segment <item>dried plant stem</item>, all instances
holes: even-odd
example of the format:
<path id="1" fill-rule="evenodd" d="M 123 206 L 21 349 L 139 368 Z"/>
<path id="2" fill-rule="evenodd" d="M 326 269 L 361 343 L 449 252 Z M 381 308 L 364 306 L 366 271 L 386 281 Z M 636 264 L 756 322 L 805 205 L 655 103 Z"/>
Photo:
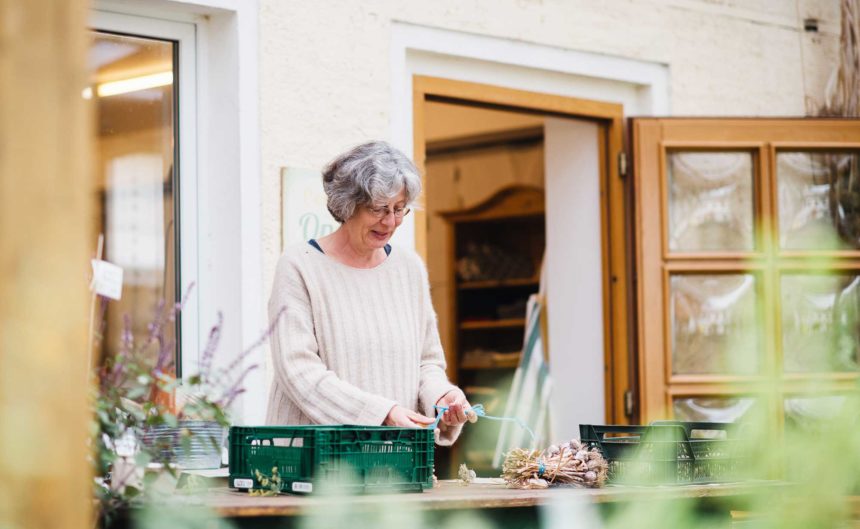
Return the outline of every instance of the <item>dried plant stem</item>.
<path id="1" fill-rule="evenodd" d="M 93 356 L 95 325 L 95 313 L 96 303 L 98 296 L 93 288 L 92 290 L 90 309 L 88 341 L 87 343 L 88 367 L 87 371 L 88 375 L 88 384 L 91 380 L 93 371 Z M 99 234 L 95 259 L 100 261 L 103 253 L 104 234 Z"/>
<path id="2" fill-rule="evenodd" d="M 824 103 L 818 108 L 817 115 L 822 116 L 845 117 L 858 117 L 860 113 L 860 2 L 856 0 L 840 0 L 840 6 L 841 24 L 838 66 L 827 86 Z"/>
<path id="3" fill-rule="evenodd" d="M 594 488 L 603 486 L 607 478 L 608 464 L 598 450 L 578 447 L 578 442 L 574 449 L 565 444 L 559 448 L 554 446 L 544 451 L 530 450 L 518 448 L 508 453 L 504 462 L 502 476 L 509 486 L 516 488 L 546 488 L 552 485 L 569 485 Z"/>

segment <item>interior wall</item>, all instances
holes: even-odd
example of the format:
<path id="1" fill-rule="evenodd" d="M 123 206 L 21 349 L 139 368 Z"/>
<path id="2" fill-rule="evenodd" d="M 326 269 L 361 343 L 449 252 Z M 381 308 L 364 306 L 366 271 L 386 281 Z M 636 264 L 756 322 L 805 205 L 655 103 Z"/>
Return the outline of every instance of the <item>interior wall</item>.
<path id="1" fill-rule="evenodd" d="M 442 141 L 515 129 L 524 129 L 532 127 L 543 127 L 543 116 L 529 114 L 501 111 L 433 101 L 426 101 L 425 105 L 424 122 L 425 142 Z"/>
<path id="2" fill-rule="evenodd" d="M 562 439 L 579 437 L 578 424 L 605 424 L 604 371 L 603 269 L 601 246 L 601 206 L 598 125 L 587 121 L 552 118 L 545 119 L 546 212 L 546 290 L 547 294 L 550 373 L 554 381 L 551 405 L 554 438 Z"/>

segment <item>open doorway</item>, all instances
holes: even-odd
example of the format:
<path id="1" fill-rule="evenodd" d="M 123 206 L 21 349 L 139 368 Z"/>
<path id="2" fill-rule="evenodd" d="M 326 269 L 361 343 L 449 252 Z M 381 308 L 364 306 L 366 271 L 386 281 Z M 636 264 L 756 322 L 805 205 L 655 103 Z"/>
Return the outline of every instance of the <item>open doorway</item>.
<path id="1" fill-rule="evenodd" d="M 450 377 L 465 390 L 472 404 L 482 403 L 490 415 L 501 415 L 524 342 L 526 300 L 544 284 L 546 309 L 545 343 L 554 384 L 550 405 L 550 432 L 559 439 L 577 436 L 579 423 L 626 422 L 617 412 L 618 392 L 628 391 L 626 334 L 616 339 L 620 326 L 613 326 L 614 297 L 624 293 L 624 225 L 608 223 L 611 198 L 623 204 L 623 187 L 613 187 L 608 176 L 616 165 L 612 155 L 620 149 L 620 106 L 445 80 L 415 77 L 415 156 L 425 173 L 425 209 L 416 221 L 416 244 L 426 259 Z M 440 478 L 463 462 L 483 473 L 489 472 L 499 431 L 498 423 L 484 423 L 467 429 L 452 452 L 438 451 Z M 613 255 L 613 233 L 620 244 Z"/>

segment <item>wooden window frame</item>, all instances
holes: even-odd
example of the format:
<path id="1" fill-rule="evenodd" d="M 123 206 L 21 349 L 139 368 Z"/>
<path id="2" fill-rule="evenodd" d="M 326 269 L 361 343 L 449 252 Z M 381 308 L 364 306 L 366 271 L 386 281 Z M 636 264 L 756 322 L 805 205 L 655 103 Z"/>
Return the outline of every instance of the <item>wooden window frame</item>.
<path id="1" fill-rule="evenodd" d="M 860 273 L 860 251 L 800 251 L 779 249 L 776 156 L 778 152 L 804 150 L 860 150 L 860 121 L 840 119 L 777 118 L 769 119 L 640 118 L 631 121 L 630 131 L 633 150 L 635 217 L 635 249 L 638 278 L 637 286 L 638 342 L 637 358 L 642 422 L 671 418 L 676 397 L 716 396 L 739 397 L 758 394 L 778 429 L 784 424 L 783 400 L 788 397 L 808 393 L 812 385 L 818 385 L 818 390 L 839 394 L 856 387 L 859 372 L 785 373 L 782 364 L 782 335 L 780 281 L 785 272 L 836 274 L 850 272 Z M 762 372 L 754 376 L 672 374 L 671 327 L 669 308 L 669 278 L 675 272 L 706 273 L 746 272 L 756 274 L 757 306 L 762 318 Z M 668 210 L 667 153 L 674 151 L 744 151 L 753 153 L 754 249 L 749 252 L 670 252 L 668 248 Z M 808 257 L 830 260 L 826 268 L 810 263 Z"/>

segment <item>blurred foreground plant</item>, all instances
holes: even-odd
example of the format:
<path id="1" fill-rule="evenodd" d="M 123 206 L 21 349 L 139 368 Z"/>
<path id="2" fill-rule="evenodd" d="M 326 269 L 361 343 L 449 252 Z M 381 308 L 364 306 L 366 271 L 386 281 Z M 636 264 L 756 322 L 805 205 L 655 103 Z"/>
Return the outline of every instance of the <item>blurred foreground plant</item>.
<path id="1" fill-rule="evenodd" d="M 181 303 L 170 305 L 162 301 L 158 303 L 143 339 L 138 339 L 133 335 L 131 318 L 125 315 L 118 353 L 107 358 L 95 370 L 92 388 L 93 421 L 91 427 L 92 453 L 95 479 L 94 495 L 98 503 L 98 515 L 102 524 L 109 525 L 121 509 L 174 492 L 176 469 L 173 452 L 163 442 L 149 443 L 141 442 L 147 432 L 159 427 L 175 428 L 182 448 L 187 452 L 191 444 L 192 431 L 183 425 L 190 421 L 214 422 L 225 428 L 230 425 L 228 410 L 237 397 L 244 393 L 243 382 L 256 365 L 242 366 L 250 354 L 265 343 L 280 315 L 273 320 L 270 326 L 257 341 L 243 351 L 228 365 L 216 368 L 213 361 L 220 339 L 223 320 L 220 312 L 200 358 L 199 370 L 196 374 L 180 379 L 176 378 L 175 340 L 170 330 L 188 298 L 192 285 L 186 292 Z M 94 343 L 101 345 L 108 299 L 100 297 L 101 321 Z M 221 439 L 211 438 L 212 449 L 220 454 Z"/>

